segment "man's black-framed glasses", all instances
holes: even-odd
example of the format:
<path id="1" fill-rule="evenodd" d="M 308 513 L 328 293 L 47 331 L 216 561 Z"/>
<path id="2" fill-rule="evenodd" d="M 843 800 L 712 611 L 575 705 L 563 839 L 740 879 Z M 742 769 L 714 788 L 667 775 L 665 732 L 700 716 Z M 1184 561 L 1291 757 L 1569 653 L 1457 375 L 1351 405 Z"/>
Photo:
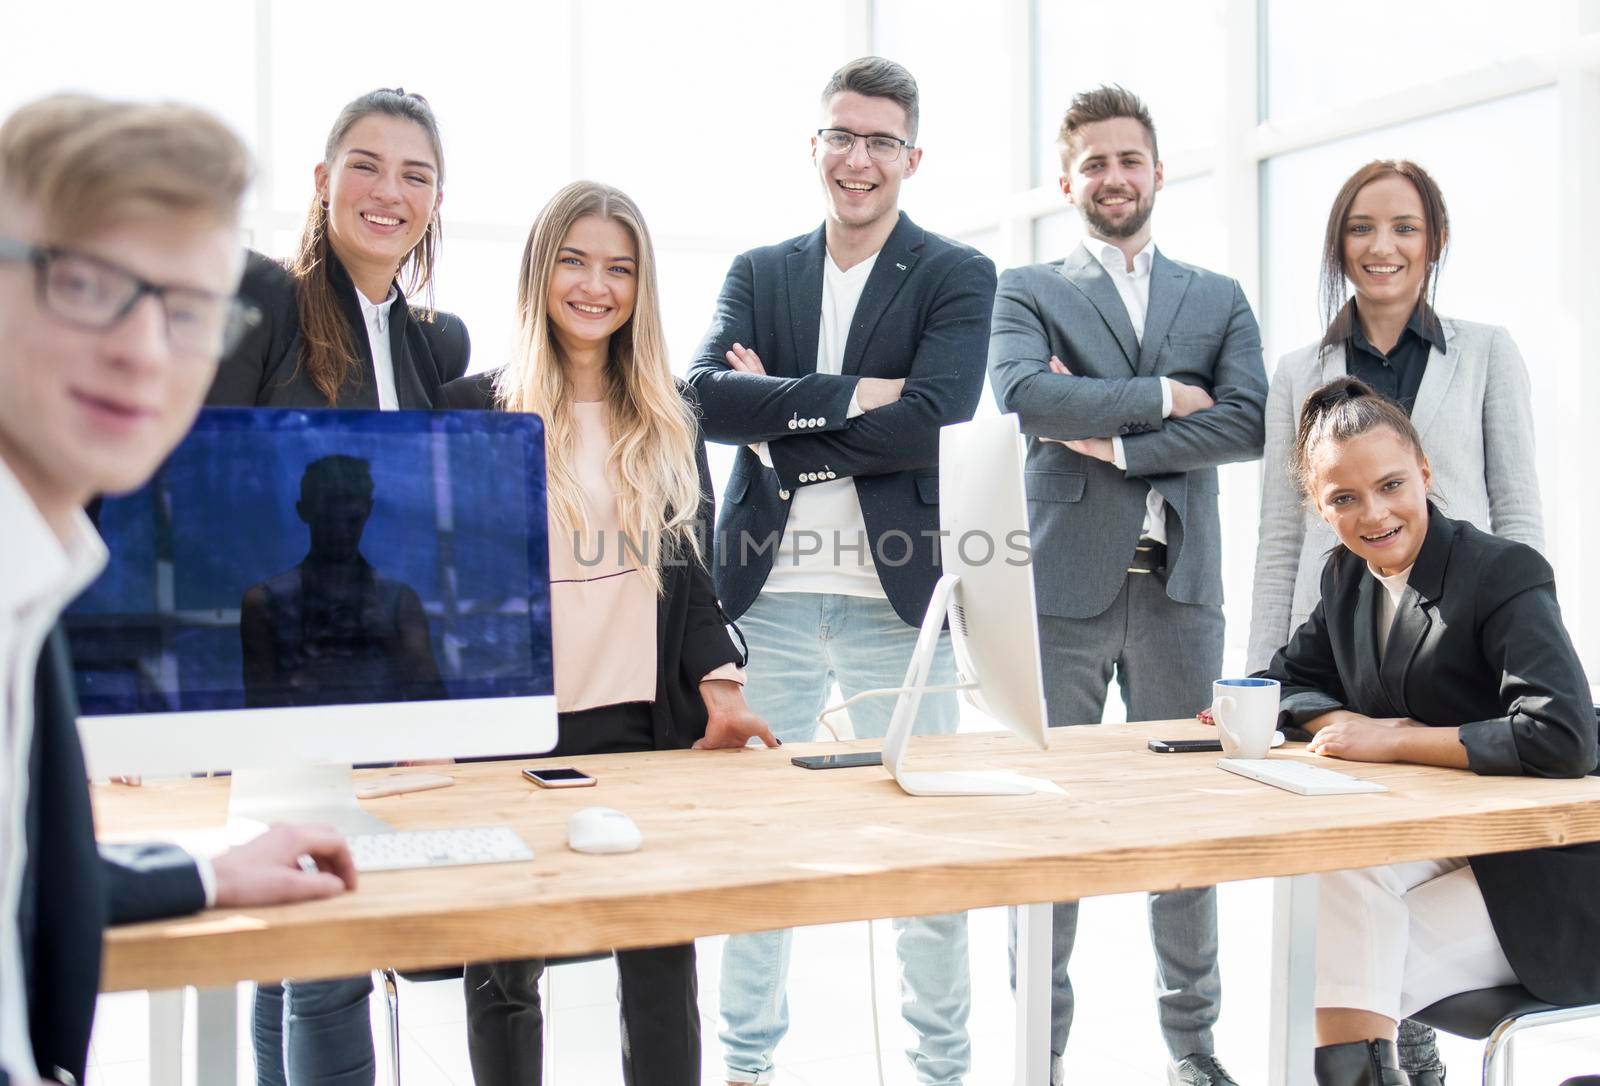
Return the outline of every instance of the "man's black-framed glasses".
<path id="1" fill-rule="evenodd" d="M 888 162 L 897 160 L 903 152 L 912 146 L 909 141 L 886 135 L 864 135 L 838 128 L 824 128 L 816 131 L 817 139 L 825 152 L 831 155 L 845 155 L 851 152 L 857 140 L 864 141 L 869 157 L 874 160 Z"/>
<path id="2" fill-rule="evenodd" d="M 0 262 L 28 263 L 34 268 L 37 295 L 42 307 L 54 316 L 77 327 L 101 330 L 111 328 L 130 313 L 145 295 L 154 296 L 162 306 L 169 343 L 178 352 L 215 359 L 231 351 L 262 318 L 258 308 L 236 296 L 152 283 L 127 269 L 103 259 L 66 248 L 34 245 L 0 236 Z"/>

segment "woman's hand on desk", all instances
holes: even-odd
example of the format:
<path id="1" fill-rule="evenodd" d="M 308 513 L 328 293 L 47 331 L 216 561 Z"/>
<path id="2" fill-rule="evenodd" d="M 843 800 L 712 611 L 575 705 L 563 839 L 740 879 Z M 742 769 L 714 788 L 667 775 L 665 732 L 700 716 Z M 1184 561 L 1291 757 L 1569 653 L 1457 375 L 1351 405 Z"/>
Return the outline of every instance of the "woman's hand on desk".
<path id="1" fill-rule="evenodd" d="M 1470 767 L 1466 748 L 1460 741 L 1460 729 L 1455 727 L 1429 726 L 1410 718 L 1371 718 L 1345 710 L 1337 710 L 1313 719 L 1304 726 L 1315 733 L 1308 747 L 1309 752 L 1355 761 L 1406 763 L 1465 769 Z"/>
<path id="2" fill-rule="evenodd" d="M 772 748 L 780 745 L 765 722 L 750 709 L 743 698 L 742 685 L 730 680 L 703 680 L 698 687 L 709 712 L 705 736 L 693 744 L 693 749 L 703 750 L 708 749 L 743 748 L 751 737 L 760 738 L 767 748 Z"/>
<path id="3" fill-rule="evenodd" d="M 1309 752 L 1353 761 L 1376 762 L 1405 761 L 1406 733 L 1422 726 L 1410 717 L 1374 718 L 1346 710 L 1335 710 L 1308 721 L 1303 727 L 1314 734 L 1307 748 Z"/>

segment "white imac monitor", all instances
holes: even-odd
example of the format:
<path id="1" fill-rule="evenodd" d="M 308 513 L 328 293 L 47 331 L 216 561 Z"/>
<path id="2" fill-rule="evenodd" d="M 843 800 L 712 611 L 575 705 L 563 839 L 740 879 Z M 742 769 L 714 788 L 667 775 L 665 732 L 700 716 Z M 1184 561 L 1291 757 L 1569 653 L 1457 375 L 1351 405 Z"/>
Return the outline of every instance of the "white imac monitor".
<path id="1" fill-rule="evenodd" d="M 64 616 L 73 655 L 85 757 L 91 775 L 161 775 L 232 771 L 232 817 L 256 821 L 329 821 L 352 833 L 377 829 L 358 809 L 350 784 L 351 764 L 544 753 L 556 743 L 542 422 L 536 416 L 493 412 L 208 409 L 148 485 L 90 510 L 111 552 L 108 568 Z"/>
<path id="2" fill-rule="evenodd" d="M 916 795 L 958 795 L 1027 794 L 1035 789 L 1024 779 L 1005 773 L 930 773 L 910 771 L 904 764 L 921 694 L 929 690 L 927 676 L 941 628 L 947 615 L 959 680 L 958 687 L 974 706 L 1040 750 L 1047 747 L 1047 726 L 1023 472 L 1025 445 L 1016 414 L 1009 414 L 942 427 L 940 451 L 940 488 L 942 577 L 935 588 L 884 744 L 883 763 L 906 792 Z"/>

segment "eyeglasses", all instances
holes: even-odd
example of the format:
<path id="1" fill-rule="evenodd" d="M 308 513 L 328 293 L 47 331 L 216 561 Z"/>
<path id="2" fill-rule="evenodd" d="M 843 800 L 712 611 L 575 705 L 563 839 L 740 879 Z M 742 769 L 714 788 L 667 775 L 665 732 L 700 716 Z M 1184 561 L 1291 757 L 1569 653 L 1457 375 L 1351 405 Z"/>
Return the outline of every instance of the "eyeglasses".
<path id="1" fill-rule="evenodd" d="M 28 263 L 34 267 L 37 296 L 44 309 L 69 324 L 91 329 L 109 329 L 126 317 L 146 294 L 161 302 L 169 343 L 178 352 L 215 359 L 230 352 L 261 319 L 261 311 L 241 298 L 194 289 L 157 285 L 116 264 L 68 249 L 32 245 L 12 239 L 0 238 L 0 262 Z"/>
<path id="2" fill-rule="evenodd" d="M 834 128 L 817 129 L 816 136 L 827 154 L 834 155 L 845 155 L 851 152 L 857 140 L 864 141 L 870 158 L 877 161 L 890 162 L 897 160 L 903 151 L 912 147 L 909 141 L 886 135 L 861 135 L 844 129 Z"/>

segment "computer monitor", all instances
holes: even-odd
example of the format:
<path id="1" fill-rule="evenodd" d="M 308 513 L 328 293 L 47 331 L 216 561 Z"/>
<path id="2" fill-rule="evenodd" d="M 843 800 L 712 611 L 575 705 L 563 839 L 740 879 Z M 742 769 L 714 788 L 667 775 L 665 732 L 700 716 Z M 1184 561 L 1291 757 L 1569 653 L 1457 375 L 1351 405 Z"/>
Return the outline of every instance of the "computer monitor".
<path id="1" fill-rule="evenodd" d="M 79 727 L 91 775 L 154 775 L 231 770 L 233 817 L 265 821 L 328 820 L 352 833 L 378 828 L 360 813 L 350 786 L 351 764 L 543 753 L 556 743 L 542 422 L 534 415 L 491 412 L 207 409 L 148 485 L 90 510 L 111 554 L 107 570 L 65 614 L 80 705 Z"/>
<path id="2" fill-rule="evenodd" d="M 1047 748 L 1047 726 L 1023 472 L 1025 445 L 1016 414 L 943 426 L 940 445 L 940 506 L 942 575 L 933 592 L 883 746 L 883 763 L 906 792 L 915 795 L 1031 794 L 1034 786 L 1014 775 L 992 773 L 918 772 L 906 769 L 906 756 L 921 695 L 936 688 L 927 686 L 927 677 L 942 626 L 948 616 L 960 690 L 975 707 L 1041 750 Z"/>

